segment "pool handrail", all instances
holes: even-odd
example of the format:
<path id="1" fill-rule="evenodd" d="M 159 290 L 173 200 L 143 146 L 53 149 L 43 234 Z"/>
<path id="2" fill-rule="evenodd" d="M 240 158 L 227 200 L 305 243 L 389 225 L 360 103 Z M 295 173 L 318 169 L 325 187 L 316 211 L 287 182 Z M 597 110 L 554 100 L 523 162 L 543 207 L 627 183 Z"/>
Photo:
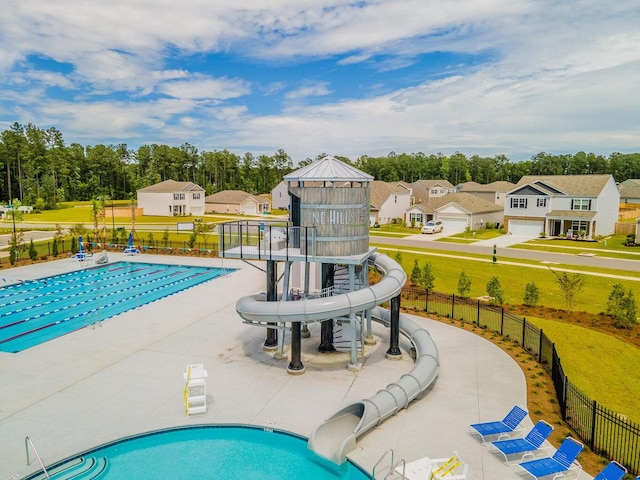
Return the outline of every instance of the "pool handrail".
<path id="1" fill-rule="evenodd" d="M 50 476 L 46 469 L 42 460 L 32 440 L 27 436 L 25 438 L 25 445 L 27 461 L 27 465 L 30 465 L 29 448 L 30 444 L 47 479 L 50 480 Z"/>

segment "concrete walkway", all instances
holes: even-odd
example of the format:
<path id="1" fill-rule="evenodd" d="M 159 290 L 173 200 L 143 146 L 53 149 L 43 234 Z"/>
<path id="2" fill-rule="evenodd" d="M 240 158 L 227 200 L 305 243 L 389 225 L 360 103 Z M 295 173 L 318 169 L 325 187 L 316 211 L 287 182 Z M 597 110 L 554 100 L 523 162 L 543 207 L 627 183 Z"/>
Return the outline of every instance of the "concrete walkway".
<path id="1" fill-rule="evenodd" d="M 318 355 L 319 325 L 311 325 L 312 336 L 303 343 L 304 376 L 287 375 L 288 360 L 277 360 L 261 348 L 266 334 L 263 329 L 244 325 L 235 311 L 236 298 L 264 290 L 265 276 L 258 270 L 240 261 L 145 255 L 130 257 L 109 253 L 110 261 L 121 260 L 237 267 L 234 273 L 102 322 L 102 326 L 88 327 L 17 354 L 0 353 L 0 479 L 16 479 L 38 470 L 36 461 L 26 466 L 24 437 L 30 436 L 47 465 L 88 448 L 129 435 L 172 426 L 208 423 L 242 423 L 282 429 L 306 436 L 331 413 L 347 403 L 371 396 L 412 368 L 407 339 L 400 340 L 404 355 L 400 361 L 387 360 L 384 354 L 388 344 L 388 331 L 377 324 L 374 332 L 381 340 L 365 352 L 363 369 L 357 372 L 347 370 L 348 354 Z M 516 469 L 508 467 L 469 433 L 469 423 L 499 419 L 515 404 L 526 406 L 526 386 L 522 370 L 502 350 L 480 337 L 441 322 L 415 317 L 432 335 L 441 354 L 441 374 L 427 395 L 365 435 L 349 457 L 368 471 L 389 448 L 408 462 L 425 457 L 448 457 L 455 451 L 470 465 L 469 479 L 495 480 L 521 478 Z M 189 363 L 203 363 L 208 371 L 208 413 L 190 417 L 184 416 L 182 372 Z M 83 267 L 67 259 L 4 271 L 22 279 L 34 279 Z M 527 417 L 525 427 L 532 426 Z"/>

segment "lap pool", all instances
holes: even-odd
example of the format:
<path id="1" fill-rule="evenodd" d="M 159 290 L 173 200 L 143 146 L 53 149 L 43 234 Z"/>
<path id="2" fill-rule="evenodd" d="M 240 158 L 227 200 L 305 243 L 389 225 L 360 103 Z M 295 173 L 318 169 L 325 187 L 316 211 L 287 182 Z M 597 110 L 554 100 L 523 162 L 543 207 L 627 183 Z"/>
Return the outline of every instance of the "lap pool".
<path id="1" fill-rule="evenodd" d="M 0 288 L 0 351 L 16 353 L 84 327 L 103 321 L 109 318 L 232 272 L 232 269 L 130 262 L 116 262 L 35 280 L 23 281 Z"/>
<path id="2" fill-rule="evenodd" d="M 148 479 L 212 479 L 263 480 L 267 479 L 288 480 L 363 480 L 372 478 L 358 467 L 348 461 L 339 466 L 324 463 L 306 448 L 306 439 L 285 432 L 249 426 L 225 425 L 201 425 L 157 431 L 116 441 L 88 451 L 48 467 L 47 471 L 52 480 L 67 478 L 78 480 L 96 479 L 113 480 Z M 25 480 L 38 480 L 46 478 L 43 472 L 27 476 Z"/>

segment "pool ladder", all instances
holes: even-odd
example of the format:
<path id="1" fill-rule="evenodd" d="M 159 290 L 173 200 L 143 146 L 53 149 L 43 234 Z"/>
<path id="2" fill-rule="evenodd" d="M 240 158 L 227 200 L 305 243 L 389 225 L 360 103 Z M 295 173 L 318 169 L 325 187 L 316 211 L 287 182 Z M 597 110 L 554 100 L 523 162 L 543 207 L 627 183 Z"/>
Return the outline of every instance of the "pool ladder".
<path id="1" fill-rule="evenodd" d="M 371 479 L 374 480 L 376 479 L 376 469 L 385 458 L 390 455 L 391 459 L 391 466 L 385 475 L 383 480 L 401 480 L 405 479 L 405 471 L 406 463 L 404 459 L 400 459 L 398 462 L 394 463 L 394 453 L 393 449 L 389 449 L 383 453 L 374 466 L 372 470 Z M 397 469 L 402 467 L 400 474 Z"/>
<path id="2" fill-rule="evenodd" d="M 45 474 L 46 478 L 50 480 L 50 476 L 46 469 L 38 452 L 32 440 L 27 436 L 25 439 L 25 447 L 26 453 L 27 465 L 30 465 L 29 448 L 30 445 L 41 467 L 44 474 Z"/>

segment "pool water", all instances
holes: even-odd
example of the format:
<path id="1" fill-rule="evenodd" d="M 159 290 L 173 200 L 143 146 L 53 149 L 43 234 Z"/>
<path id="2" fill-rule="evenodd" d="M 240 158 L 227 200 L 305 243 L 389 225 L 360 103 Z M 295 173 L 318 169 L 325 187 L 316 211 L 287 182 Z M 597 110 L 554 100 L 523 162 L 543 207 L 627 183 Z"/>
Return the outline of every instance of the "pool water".
<path id="1" fill-rule="evenodd" d="M 211 479 L 264 480 L 268 479 L 289 480 L 365 480 L 371 477 L 350 461 L 338 466 L 319 459 L 307 449 L 305 439 L 285 432 L 248 426 L 227 426 L 215 425 L 188 427 L 159 431 L 139 436 L 127 438 L 89 451 L 47 469 L 52 480 L 59 478 L 120 480 L 141 479 Z M 40 474 L 30 476 L 25 480 L 34 480 L 44 477 Z"/>
<path id="2" fill-rule="evenodd" d="M 0 288 L 0 351 L 16 353 L 84 327 L 100 322 L 119 314 L 219 277 L 233 271 L 229 269 L 131 262 L 116 262 L 35 280 L 23 281 Z"/>

